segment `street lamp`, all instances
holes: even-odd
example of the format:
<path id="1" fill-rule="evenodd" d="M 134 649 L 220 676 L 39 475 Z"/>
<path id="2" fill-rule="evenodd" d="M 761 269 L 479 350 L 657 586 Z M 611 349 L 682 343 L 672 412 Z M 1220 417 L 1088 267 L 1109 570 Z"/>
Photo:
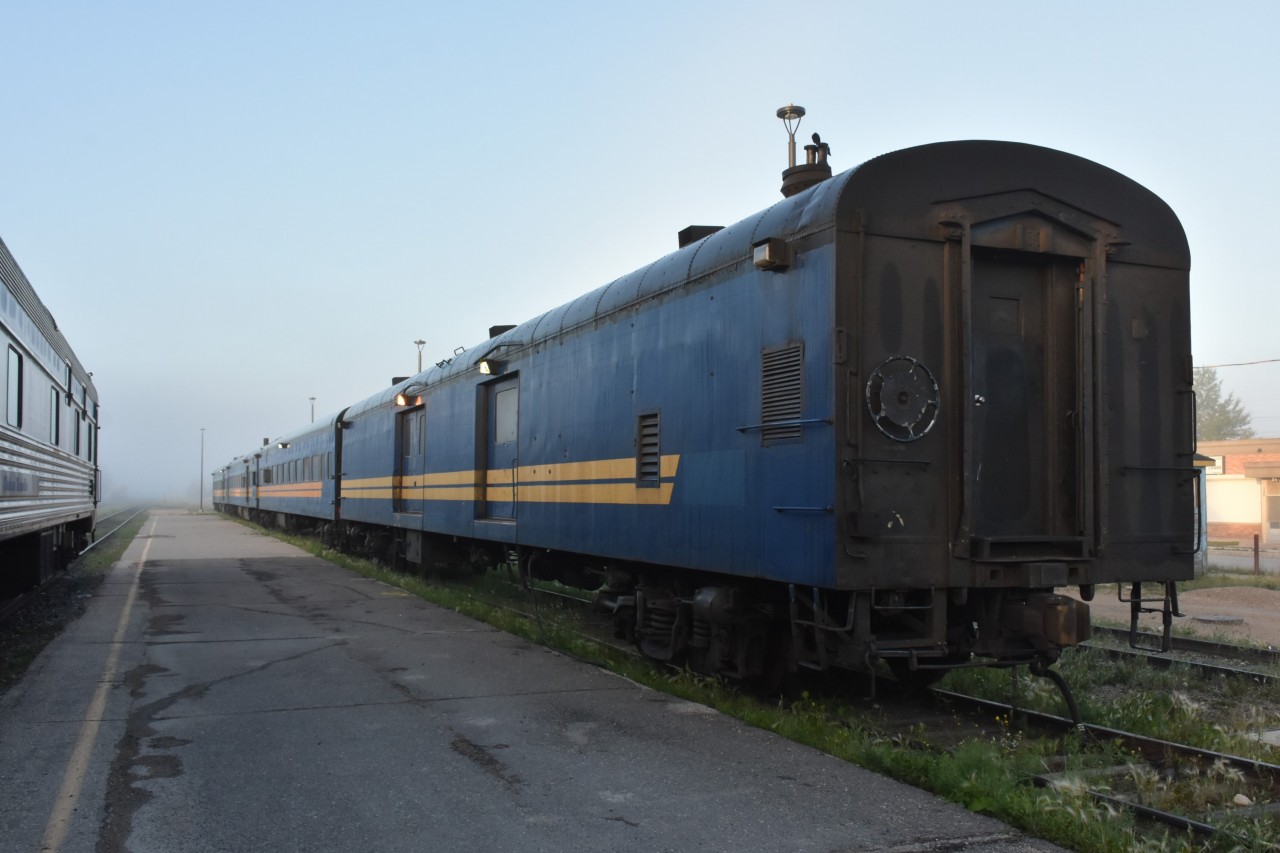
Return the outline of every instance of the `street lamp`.
<path id="1" fill-rule="evenodd" d="M 789 104 L 776 110 L 777 117 L 783 121 L 789 138 L 788 159 L 790 168 L 797 166 L 796 159 L 795 135 L 802 118 L 806 113 L 804 108 L 793 104 Z"/>
<path id="2" fill-rule="evenodd" d="M 315 409 L 314 405 L 315 403 L 316 397 L 312 396 L 309 399 L 311 406 L 311 422 L 314 423 L 315 417 Z"/>
<path id="3" fill-rule="evenodd" d="M 417 369 L 420 374 L 422 370 L 422 351 L 426 342 L 422 339 L 418 339 L 413 342 L 417 347 L 418 351 Z"/>
<path id="4" fill-rule="evenodd" d="M 204 450 L 205 428 L 200 428 L 201 438 L 200 465 L 200 476 L 199 480 L 200 494 L 200 499 L 199 510 L 203 513 L 203 495 L 204 491 L 203 487 L 204 467 Z"/>

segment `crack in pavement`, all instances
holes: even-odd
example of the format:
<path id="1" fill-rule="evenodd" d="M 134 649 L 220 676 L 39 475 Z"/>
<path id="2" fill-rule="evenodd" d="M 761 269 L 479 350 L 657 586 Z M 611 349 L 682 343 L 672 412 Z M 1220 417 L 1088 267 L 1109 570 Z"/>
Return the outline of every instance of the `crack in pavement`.
<path id="1" fill-rule="evenodd" d="M 116 745 L 115 755 L 108 772 L 104 819 L 96 847 L 96 853 L 115 853 L 127 849 L 126 843 L 132 831 L 134 816 L 154 795 L 138 783 L 157 779 L 174 778 L 182 774 L 181 757 L 171 754 L 143 754 L 143 748 L 171 749 L 191 743 L 182 739 L 158 736 L 153 725 L 164 711 L 181 701 L 202 698 L 214 687 L 323 651 L 347 644 L 344 639 L 270 661 L 248 669 L 206 682 L 193 684 L 150 702 L 131 708 L 127 716 L 125 730 Z M 131 699 L 142 699 L 152 676 L 172 671 L 150 663 L 139 665 L 125 675 L 123 682 L 129 689 Z"/>

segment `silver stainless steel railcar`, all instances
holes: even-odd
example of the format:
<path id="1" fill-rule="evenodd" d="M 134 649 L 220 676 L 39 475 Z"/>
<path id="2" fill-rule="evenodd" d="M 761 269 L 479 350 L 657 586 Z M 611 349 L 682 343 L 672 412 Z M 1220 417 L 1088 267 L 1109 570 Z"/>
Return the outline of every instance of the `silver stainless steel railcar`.
<path id="1" fill-rule="evenodd" d="M 91 379 L 2 240 L 0 243 L 0 347 L 4 348 L 3 416 L 0 420 L 0 591 L 11 592 L 34 587 L 62 568 L 78 553 L 92 534 L 100 489 L 98 462 L 98 396 Z"/>

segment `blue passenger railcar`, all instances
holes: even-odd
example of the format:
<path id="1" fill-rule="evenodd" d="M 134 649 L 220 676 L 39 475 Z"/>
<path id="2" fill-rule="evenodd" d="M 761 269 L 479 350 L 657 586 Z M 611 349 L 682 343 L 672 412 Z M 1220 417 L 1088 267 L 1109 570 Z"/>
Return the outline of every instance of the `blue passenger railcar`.
<path id="1" fill-rule="evenodd" d="M 257 456 L 258 478 L 258 499 L 256 509 L 260 515 L 275 514 L 277 525 L 288 529 L 290 518 L 297 517 L 333 521 L 336 502 L 335 479 L 335 435 L 340 416 L 336 415 L 265 444 Z"/>
<path id="2" fill-rule="evenodd" d="M 340 465 L 338 518 L 341 522 L 339 541 L 381 554 L 390 554 L 398 550 L 400 557 L 415 563 L 421 562 L 419 552 L 423 527 L 422 507 L 413 495 L 421 472 L 420 463 L 425 445 L 424 424 L 420 404 L 405 402 L 403 391 L 410 382 L 402 381 L 343 411 L 336 431 Z M 417 531 L 411 541 L 405 537 L 404 530 Z"/>
<path id="3" fill-rule="evenodd" d="M 216 509 L 248 519 L 253 517 L 258 508 L 258 481 L 261 450 L 239 457 L 213 473 L 213 502 Z"/>
<path id="4" fill-rule="evenodd" d="M 855 666 L 880 657 L 907 669 L 964 665 L 976 654 L 1004 662 L 1047 661 L 1088 634 L 1088 606 L 1054 590 L 1078 585 L 1087 600 L 1098 583 L 1133 583 L 1134 606 L 1175 610 L 1174 581 L 1192 577 L 1194 483 L 1187 242 L 1177 218 L 1157 196 L 1108 168 L 1061 152 L 1017 143 L 954 142 L 896 151 L 833 178 L 812 163 L 788 171 L 782 202 L 741 222 L 690 241 L 675 253 L 490 340 L 351 408 L 340 420 L 339 530 L 410 564 L 520 562 L 531 575 L 601 579 L 600 597 L 655 658 L 685 656 L 700 669 L 750 676 L 780 665 Z M 1160 584 L 1154 604 L 1143 599 L 1141 583 Z"/>
<path id="5" fill-rule="evenodd" d="M 90 539 L 101 488 L 98 464 L 98 396 L 91 379 L 5 245 L 0 241 L 0 346 L 6 359 L 3 375 L 3 417 L 0 428 L 0 590 L 24 589 L 38 584 L 63 567 Z"/>

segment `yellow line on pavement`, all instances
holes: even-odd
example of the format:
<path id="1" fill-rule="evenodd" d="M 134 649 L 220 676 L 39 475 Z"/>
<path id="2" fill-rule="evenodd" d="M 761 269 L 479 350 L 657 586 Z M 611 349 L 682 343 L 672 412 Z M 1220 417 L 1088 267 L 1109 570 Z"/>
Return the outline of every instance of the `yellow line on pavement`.
<path id="1" fill-rule="evenodd" d="M 122 609 L 98 686 L 85 713 L 83 722 L 42 839 L 40 850 L 44 853 L 57 853 L 65 839 L 82 790 L 109 693 L 115 680 L 131 612 L 136 598 L 141 572 L 145 566 L 153 539 L 148 537 Z M 153 516 L 148 536 L 153 538 L 158 518 Z"/>

